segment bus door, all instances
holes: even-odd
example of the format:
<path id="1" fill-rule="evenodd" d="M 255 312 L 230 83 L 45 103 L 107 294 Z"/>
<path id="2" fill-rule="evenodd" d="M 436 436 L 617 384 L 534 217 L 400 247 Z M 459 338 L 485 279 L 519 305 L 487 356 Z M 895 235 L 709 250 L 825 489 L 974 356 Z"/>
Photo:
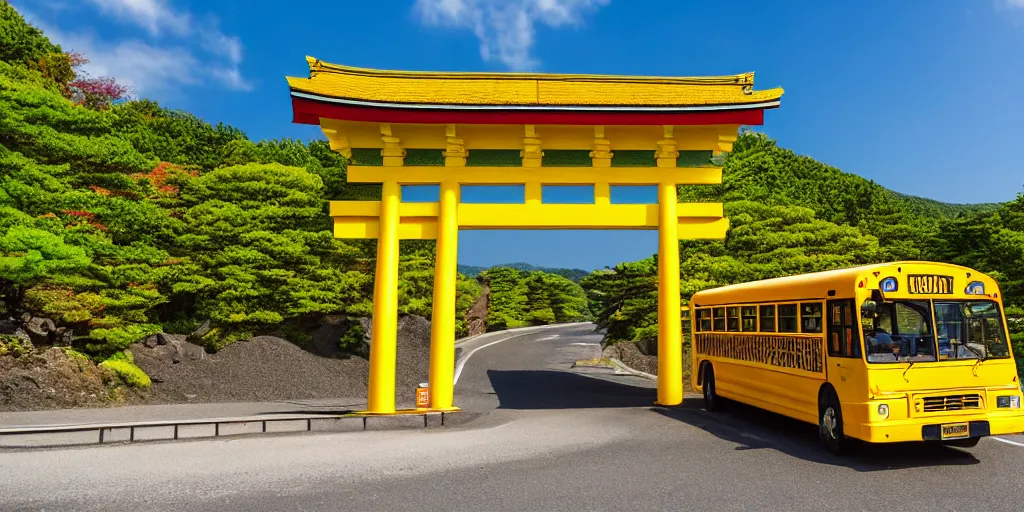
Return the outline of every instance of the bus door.
<path id="1" fill-rule="evenodd" d="M 854 299 L 827 300 L 827 325 L 826 344 L 828 356 L 826 366 L 828 380 L 836 390 L 841 402 L 860 401 L 861 395 L 866 394 L 866 373 L 861 358 L 858 324 L 859 320 L 855 315 Z"/>

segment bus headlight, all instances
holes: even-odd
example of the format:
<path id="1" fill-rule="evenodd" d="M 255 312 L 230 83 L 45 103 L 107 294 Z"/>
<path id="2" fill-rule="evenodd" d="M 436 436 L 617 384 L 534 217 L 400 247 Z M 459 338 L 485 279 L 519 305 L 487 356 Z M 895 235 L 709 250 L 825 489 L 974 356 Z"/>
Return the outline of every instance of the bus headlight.
<path id="1" fill-rule="evenodd" d="M 889 406 L 886 404 L 880 404 L 877 409 L 878 415 L 882 416 L 884 420 L 889 417 Z"/>

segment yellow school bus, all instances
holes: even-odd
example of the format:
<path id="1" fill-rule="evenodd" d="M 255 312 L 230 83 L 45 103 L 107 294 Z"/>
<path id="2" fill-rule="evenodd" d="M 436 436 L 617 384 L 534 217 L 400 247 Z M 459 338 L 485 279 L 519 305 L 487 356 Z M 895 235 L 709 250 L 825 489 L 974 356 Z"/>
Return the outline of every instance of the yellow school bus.
<path id="1" fill-rule="evenodd" d="M 850 445 L 850 438 L 874 443 L 924 441 L 971 447 L 983 436 L 1024 432 L 1022 390 L 1010 347 L 999 288 L 993 279 L 970 268 L 933 262 L 895 262 L 744 283 L 694 293 L 690 303 L 693 389 L 703 393 L 707 410 L 718 410 L 722 397 L 818 425 L 820 440 L 829 451 L 841 453 Z"/>

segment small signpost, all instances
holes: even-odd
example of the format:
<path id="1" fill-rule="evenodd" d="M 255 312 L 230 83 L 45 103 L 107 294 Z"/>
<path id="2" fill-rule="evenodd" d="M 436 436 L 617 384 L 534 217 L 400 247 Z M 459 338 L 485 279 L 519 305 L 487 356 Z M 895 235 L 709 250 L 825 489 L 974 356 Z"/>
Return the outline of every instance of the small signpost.
<path id="1" fill-rule="evenodd" d="M 428 383 L 420 383 L 416 390 L 416 408 L 429 408 L 430 404 Z"/>

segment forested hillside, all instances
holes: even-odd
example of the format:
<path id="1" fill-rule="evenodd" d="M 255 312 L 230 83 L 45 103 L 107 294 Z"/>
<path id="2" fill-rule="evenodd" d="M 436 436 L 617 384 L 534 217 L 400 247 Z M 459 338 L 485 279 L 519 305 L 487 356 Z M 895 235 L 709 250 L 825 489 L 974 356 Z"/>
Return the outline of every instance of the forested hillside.
<path id="1" fill-rule="evenodd" d="M 590 272 L 580 269 L 557 268 L 547 267 L 539 267 L 523 262 L 517 262 L 515 263 L 500 264 L 488 267 L 465 265 L 458 265 L 458 271 L 468 277 L 475 277 L 480 275 L 485 271 L 489 269 L 502 268 L 510 268 L 522 271 L 539 271 L 564 277 L 574 282 L 578 282 Z"/>
<path id="2" fill-rule="evenodd" d="M 684 300 L 700 290 L 739 282 L 892 260 L 919 259 L 959 263 L 991 274 L 1000 282 L 1010 314 L 1021 315 L 1024 302 L 1024 195 L 1002 205 L 954 205 L 898 194 L 877 184 L 784 149 L 762 134 L 748 133 L 741 136 L 724 162 L 723 185 L 704 187 L 681 187 L 681 200 L 722 200 L 732 225 L 725 241 L 681 241 L 681 289 Z M 598 323 L 608 328 L 608 343 L 655 338 L 657 319 L 657 257 L 618 265 L 612 270 L 595 272 L 582 280 Z M 1024 324 L 1012 320 L 1017 353 L 1024 356 Z"/>
<path id="3" fill-rule="evenodd" d="M 80 69 L 87 56 L 68 54 L 27 23 L 5 0 L 0 5 L 0 302 L 0 355 L 23 353 L 30 340 L 41 345 L 60 345 L 119 371 L 128 383 L 147 383 L 124 350 L 133 343 L 158 332 L 192 334 L 191 341 L 214 351 L 240 339 L 273 332 L 302 344 L 310 330 L 329 314 L 350 318 L 352 327 L 339 343 L 346 347 L 363 340 L 358 319 L 371 314 L 376 242 L 334 240 L 326 207 L 328 199 L 379 199 L 378 187 L 346 185 L 346 162 L 323 142 L 305 143 L 293 140 L 253 141 L 235 127 L 209 124 L 186 112 L 168 110 L 151 101 L 126 99 L 126 90 L 111 79 L 86 77 Z M 435 244 L 431 241 L 402 241 L 400 265 L 399 313 L 430 318 Z M 504 312 L 500 325 L 551 322 L 588 315 L 558 301 L 559 291 L 536 291 L 550 280 L 574 297 L 583 297 L 582 288 L 561 278 L 539 272 L 528 275 L 529 307 Z M 460 335 L 466 332 L 465 316 L 483 292 L 483 280 L 459 276 L 456 323 Z"/>

